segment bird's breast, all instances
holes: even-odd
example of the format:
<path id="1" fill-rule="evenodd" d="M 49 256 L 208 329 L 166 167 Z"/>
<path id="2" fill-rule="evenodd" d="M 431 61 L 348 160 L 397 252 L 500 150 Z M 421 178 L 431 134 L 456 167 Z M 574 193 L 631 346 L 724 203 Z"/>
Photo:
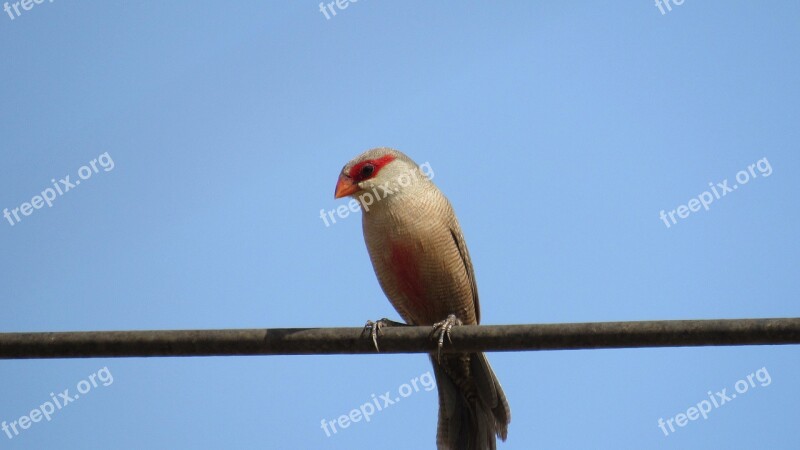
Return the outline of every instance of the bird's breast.
<path id="1" fill-rule="evenodd" d="M 370 211 L 363 219 L 364 235 L 372 263 L 382 288 L 394 307 L 408 323 L 426 325 L 442 320 L 450 313 L 454 313 L 467 323 L 473 323 L 475 315 L 470 284 L 458 249 L 451 234 L 446 199 L 439 202 L 425 201 L 416 198 L 401 202 L 395 202 L 391 208 Z"/>
<path id="2" fill-rule="evenodd" d="M 398 297 L 408 303 L 407 307 L 418 315 L 427 315 L 431 309 L 425 290 L 424 282 L 420 272 L 420 257 L 424 257 L 422 247 L 414 242 L 402 242 L 397 240 L 389 243 L 385 257 L 392 281 L 396 288 L 402 295 Z"/>

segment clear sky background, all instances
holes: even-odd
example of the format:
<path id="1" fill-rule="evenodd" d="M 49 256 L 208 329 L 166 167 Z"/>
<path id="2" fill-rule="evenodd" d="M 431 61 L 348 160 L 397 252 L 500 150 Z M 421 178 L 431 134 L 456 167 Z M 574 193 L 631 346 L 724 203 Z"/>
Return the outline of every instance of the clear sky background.
<path id="1" fill-rule="evenodd" d="M 326 19 L 316 2 L 56 1 L 36 5 L 13 19 L 0 10 L 0 208 L 16 209 L 69 174 L 74 183 L 81 167 L 107 152 L 114 169 L 97 173 L 13 225 L 0 216 L 0 331 L 37 331 L 361 326 L 367 319 L 398 318 L 379 288 L 366 252 L 358 213 L 327 227 L 318 214 L 346 203 L 332 199 L 336 177 L 346 161 L 370 147 L 392 146 L 433 167 L 435 181 L 455 205 L 476 268 L 484 324 L 800 316 L 798 221 L 800 117 L 800 3 L 688 0 L 664 14 L 651 2 L 389 2 L 362 0 Z M 424 389 L 328 437 L 320 425 L 405 384 L 431 370 L 424 355 L 101 359 L 0 362 L 0 421 L 13 422 L 50 399 L 100 371 L 114 377 L 11 439 L 0 430 L 0 449 L 83 448 L 393 449 L 434 448 L 437 396 Z M 512 420 L 504 449 L 796 448 L 800 401 L 800 346 L 779 346 L 495 353 L 488 355 L 510 400 Z M 707 391 L 735 393 L 736 382 L 764 368 L 747 392 L 665 436 L 658 424 L 709 398 Z M 761 160 L 745 184 L 668 227 L 658 216 L 703 195 L 711 183 L 737 184 L 736 173 Z"/>

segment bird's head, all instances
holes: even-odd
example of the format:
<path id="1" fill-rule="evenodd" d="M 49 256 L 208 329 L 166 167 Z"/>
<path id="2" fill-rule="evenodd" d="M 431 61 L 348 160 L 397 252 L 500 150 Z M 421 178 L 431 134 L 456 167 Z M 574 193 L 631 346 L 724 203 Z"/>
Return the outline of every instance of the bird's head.
<path id="1" fill-rule="evenodd" d="M 413 160 L 401 152 L 388 148 L 376 148 L 367 151 L 353 159 L 344 166 L 339 176 L 335 191 L 335 198 L 350 196 L 359 199 L 359 196 L 368 192 L 387 193 L 398 193 L 406 191 L 411 187 L 427 180 Z"/>

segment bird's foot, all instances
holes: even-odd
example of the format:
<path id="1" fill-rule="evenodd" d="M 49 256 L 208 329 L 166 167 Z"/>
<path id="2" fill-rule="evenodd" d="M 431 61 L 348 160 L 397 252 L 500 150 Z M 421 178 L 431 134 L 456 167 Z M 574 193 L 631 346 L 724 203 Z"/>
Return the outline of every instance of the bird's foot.
<path id="1" fill-rule="evenodd" d="M 367 333 L 369 333 L 375 347 L 376 351 L 380 352 L 378 344 L 378 336 L 382 327 L 406 326 L 408 324 L 393 321 L 386 318 L 382 318 L 374 322 L 370 320 L 367 321 L 362 332 L 362 336 Z"/>
<path id="2" fill-rule="evenodd" d="M 452 328 L 455 326 L 459 326 L 464 323 L 453 314 L 450 314 L 445 320 L 435 323 L 433 326 L 432 336 L 438 339 L 437 361 L 440 362 L 441 352 L 444 345 L 445 336 L 452 345 L 450 333 Z"/>

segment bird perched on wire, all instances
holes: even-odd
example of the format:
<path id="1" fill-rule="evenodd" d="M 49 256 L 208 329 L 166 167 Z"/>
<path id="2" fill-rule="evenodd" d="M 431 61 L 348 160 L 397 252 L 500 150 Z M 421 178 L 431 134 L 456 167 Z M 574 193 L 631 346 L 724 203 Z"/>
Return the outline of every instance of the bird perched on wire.
<path id="1" fill-rule="evenodd" d="M 474 270 L 460 226 L 449 201 L 411 158 L 396 150 L 388 148 L 376 148 L 359 155 L 343 167 L 335 189 L 335 198 L 351 196 L 358 200 L 363 210 L 362 222 L 364 237 L 372 264 L 382 289 L 394 307 L 408 325 L 432 325 L 438 335 L 440 350 L 453 325 L 480 324 L 480 309 Z M 439 450 L 480 450 L 496 448 L 496 436 L 505 441 L 510 420 L 510 410 L 502 388 L 483 353 L 440 353 L 430 356 L 438 386 L 439 414 L 436 441 Z M 381 327 L 391 324 L 387 319 L 367 323 L 377 348 L 377 335 Z"/>

